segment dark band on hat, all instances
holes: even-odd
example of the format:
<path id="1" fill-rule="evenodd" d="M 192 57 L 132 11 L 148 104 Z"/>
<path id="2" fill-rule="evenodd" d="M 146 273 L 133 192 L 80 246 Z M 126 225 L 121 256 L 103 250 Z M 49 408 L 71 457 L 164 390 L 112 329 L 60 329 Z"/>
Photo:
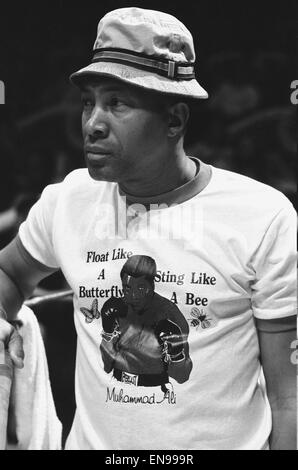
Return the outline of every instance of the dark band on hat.
<path id="1" fill-rule="evenodd" d="M 130 50 L 113 48 L 103 48 L 94 50 L 94 55 L 91 63 L 102 62 L 112 62 L 135 67 L 144 70 L 150 71 L 174 80 L 190 80 L 195 78 L 194 67 L 194 63 L 190 62 L 178 62 L 166 59 L 162 57 L 150 56 Z"/>

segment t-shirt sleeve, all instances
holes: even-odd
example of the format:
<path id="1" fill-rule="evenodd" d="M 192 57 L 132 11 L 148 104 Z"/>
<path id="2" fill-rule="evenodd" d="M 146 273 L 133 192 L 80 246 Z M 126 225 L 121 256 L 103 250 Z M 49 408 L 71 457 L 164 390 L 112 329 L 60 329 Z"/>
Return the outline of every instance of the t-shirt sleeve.
<path id="1" fill-rule="evenodd" d="M 53 237 L 55 213 L 60 187 L 62 183 L 58 183 L 46 187 L 42 193 L 40 198 L 33 206 L 30 211 L 26 220 L 21 225 L 19 229 L 19 236 L 23 245 L 32 257 L 44 265 L 53 268 L 58 268 L 59 266 L 55 253 L 53 242 Z"/>
<path id="2" fill-rule="evenodd" d="M 255 280 L 252 284 L 252 306 L 255 318 L 267 320 L 295 315 L 296 311 L 297 259 L 297 215 L 292 205 L 288 201 L 274 218 L 266 232 L 255 254 L 252 265 L 255 271 Z"/>

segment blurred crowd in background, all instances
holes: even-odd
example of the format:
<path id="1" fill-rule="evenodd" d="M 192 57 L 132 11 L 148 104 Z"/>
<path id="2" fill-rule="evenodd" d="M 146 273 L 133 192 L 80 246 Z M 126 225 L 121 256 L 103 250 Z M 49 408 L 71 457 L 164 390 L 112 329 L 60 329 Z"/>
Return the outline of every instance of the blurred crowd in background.
<path id="1" fill-rule="evenodd" d="M 199 1 L 176 6 L 171 2 L 161 2 L 87 1 L 82 5 L 75 6 L 65 1 L 52 2 L 48 7 L 30 8 L 27 3 L 15 14 L 4 14 L 5 25 L 1 25 L 0 79 L 4 81 L 6 88 L 6 104 L 0 107 L 0 249 L 12 239 L 31 207 L 47 184 L 60 181 L 73 169 L 84 166 L 80 125 L 80 100 L 78 91 L 69 84 L 68 77 L 71 72 L 89 62 L 98 19 L 111 9 L 128 6 L 140 6 L 144 8 L 161 9 L 178 17 L 186 24 L 193 34 L 198 57 L 197 74 L 201 83 L 209 92 L 211 98 L 194 106 L 186 140 L 187 153 L 216 166 L 241 173 L 273 186 L 283 192 L 296 205 L 296 142 L 297 130 L 295 106 L 290 102 L 290 83 L 297 78 L 294 64 L 295 44 L 295 17 L 291 2 L 285 2 L 277 8 L 260 1 L 255 11 L 252 2 L 234 8 L 234 2 Z M 43 329 L 57 411 L 64 425 L 64 439 L 69 429 L 74 409 L 73 382 L 73 369 L 75 358 L 75 334 L 73 325 L 71 301 L 65 299 L 58 302 L 41 303 L 35 310 Z M 59 273 L 40 284 L 38 294 L 67 288 L 63 276 Z"/>

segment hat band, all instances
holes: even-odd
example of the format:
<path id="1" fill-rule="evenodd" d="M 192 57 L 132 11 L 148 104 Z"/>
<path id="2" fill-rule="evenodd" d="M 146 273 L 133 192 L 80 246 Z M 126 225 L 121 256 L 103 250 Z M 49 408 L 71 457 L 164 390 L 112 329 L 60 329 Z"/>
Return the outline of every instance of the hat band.
<path id="1" fill-rule="evenodd" d="M 91 63 L 100 62 L 112 62 L 132 66 L 144 70 L 150 71 L 174 80 L 190 80 L 195 78 L 194 67 L 194 63 L 184 62 L 178 62 L 154 56 L 149 56 L 139 53 L 123 49 L 109 48 L 104 48 L 100 49 L 96 49 Z"/>

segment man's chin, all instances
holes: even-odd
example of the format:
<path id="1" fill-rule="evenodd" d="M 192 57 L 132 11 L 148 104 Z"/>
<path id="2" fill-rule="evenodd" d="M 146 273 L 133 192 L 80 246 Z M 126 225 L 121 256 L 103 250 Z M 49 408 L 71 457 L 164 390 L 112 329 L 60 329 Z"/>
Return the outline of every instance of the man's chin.
<path id="1" fill-rule="evenodd" d="M 91 178 L 97 181 L 117 182 L 118 182 L 118 178 L 115 174 L 107 169 L 103 168 L 95 167 L 87 165 L 87 167 L 89 174 Z"/>

